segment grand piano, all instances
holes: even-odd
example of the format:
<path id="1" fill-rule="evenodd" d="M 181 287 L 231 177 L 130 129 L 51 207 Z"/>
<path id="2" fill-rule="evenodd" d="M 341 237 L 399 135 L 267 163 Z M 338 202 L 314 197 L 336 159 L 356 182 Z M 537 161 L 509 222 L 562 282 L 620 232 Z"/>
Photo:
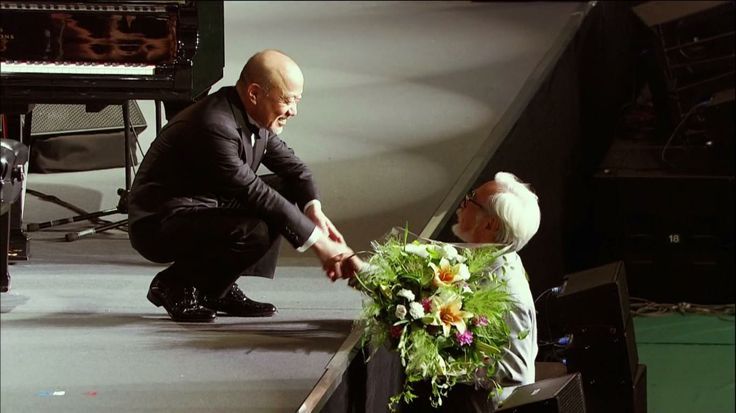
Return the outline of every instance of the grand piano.
<path id="1" fill-rule="evenodd" d="M 154 100 L 165 105 L 167 117 L 208 93 L 212 85 L 222 77 L 224 64 L 224 18 L 222 1 L 141 1 L 95 1 L 0 1 L 0 112 L 2 116 L 2 138 L 14 139 L 31 146 L 30 133 L 34 105 L 42 103 L 71 104 L 84 104 L 91 113 L 110 105 L 122 105 L 124 115 L 126 138 L 130 128 L 126 114 L 129 100 Z M 11 259 L 26 259 L 28 249 L 27 238 L 22 228 L 22 196 L 3 218 L 9 220 L 11 237 L 3 236 L 0 253 L 9 254 Z M 157 103 L 157 129 L 160 125 L 159 103 Z M 129 168 L 126 168 L 126 187 L 130 181 Z"/>
<path id="2" fill-rule="evenodd" d="M 222 75 L 224 63 L 223 5 L 221 1 L 147 1 L 23 2 L 0 1 L 0 92 L 4 104 L 63 103 L 113 103 L 135 99 L 189 102 L 205 93 Z"/>

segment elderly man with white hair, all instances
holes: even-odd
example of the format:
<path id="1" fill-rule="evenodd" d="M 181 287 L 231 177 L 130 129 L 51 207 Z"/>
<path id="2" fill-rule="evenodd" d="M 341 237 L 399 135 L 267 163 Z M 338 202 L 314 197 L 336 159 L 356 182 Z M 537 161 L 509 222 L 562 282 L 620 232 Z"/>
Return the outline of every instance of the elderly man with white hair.
<path id="1" fill-rule="evenodd" d="M 517 386 L 535 382 L 535 360 L 538 350 L 536 316 L 534 301 L 529 285 L 526 273 L 518 253 L 536 233 L 540 224 L 540 212 L 537 196 L 530 190 L 529 185 L 522 182 L 514 175 L 506 172 L 498 172 L 492 180 L 481 185 L 466 195 L 456 212 L 458 221 L 452 228 L 453 233 L 465 243 L 496 243 L 510 245 L 508 252 L 498 259 L 494 271 L 505 268 L 497 275 L 506 279 L 508 290 L 514 301 L 512 308 L 506 319 L 511 333 L 509 346 L 500 362 L 496 379 L 503 388 L 503 392 L 495 402 L 501 403 Z"/>
<path id="2" fill-rule="evenodd" d="M 456 212 L 457 222 L 452 228 L 453 233 L 466 244 L 503 244 L 508 246 L 489 271 L 505 281 L 513 302 L 505 320 L 510 330 L 509 345 L 500 361 L 495 379 L 502 388 L 501 394 L 489 401 L 487 392 L 478 391 L 469 386 L 454 388 L 445 403 L 437 408 L 431 407 L 429 401 L 430 388 L 426 382 L 414 382 L 414 390 L 419 397 L 408 406 L 406 411 L 463 412 L 489 412 L 498 407 L 516 387 L 535 382 L 535 359 L 538 353 L 536 315 L 534 302 L 524 267 L 518 253 L 536 233 L 540 224 L 540 211 L 537 197 L 526 184 L 510 173 L 498 172 L 491 181 L 486 182 L 469 192 L 461 202 Z M 394 393 L 403 380 L 390 372 L 396 370 L 401 375 L 398 355 L 381 348 L 373 356 L 367 372 L 369 379 L 374 376 L 383 378 L 376 380 L 370 392 L 380 401 L 367 400 L 367 411 L 384 408 L 383 392 Z M 346 260 L 340 255 L 342 271 L 349 274 L 365 269 L 365 264 L 361 260 L 353 261 Z"/>

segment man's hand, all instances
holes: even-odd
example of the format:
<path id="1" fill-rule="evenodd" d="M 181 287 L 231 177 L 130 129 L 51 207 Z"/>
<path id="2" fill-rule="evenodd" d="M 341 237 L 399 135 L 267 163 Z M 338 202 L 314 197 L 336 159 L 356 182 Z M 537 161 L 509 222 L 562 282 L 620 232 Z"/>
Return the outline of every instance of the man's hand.
<path id="1" fill-rule="evenodd" d="M 334 281 L 341 278 L 344 279 L 352 279 L 363 267 L 364 263 L 356 254 L 352 252 L 338 254 L 330 258 L 327 262 L 323 264 L 323 267 L 328 276 Z"/>
<path id="2" fill-rule="evenodd" d="M 321 210 L 321 206 L 319 202 L 315 202 L 307 207 L 304 214 L 319 228 L 334 242 L 344 244 L 344 238 L 331 221 Z"/>
<path id="3" fill-rule="evenodd" d="M 343 278 L 349 278 L 353 276 L 356 270 L 350 266 L 344 266 L 343 262 L 348 257 L 354 256 L 354 252 L 344 243 L 339 243 L 334 241 L 326 236 L 323 236 L 315 242 L 311 248 L 320 260 L 327 277 L 334 281 Z"/>

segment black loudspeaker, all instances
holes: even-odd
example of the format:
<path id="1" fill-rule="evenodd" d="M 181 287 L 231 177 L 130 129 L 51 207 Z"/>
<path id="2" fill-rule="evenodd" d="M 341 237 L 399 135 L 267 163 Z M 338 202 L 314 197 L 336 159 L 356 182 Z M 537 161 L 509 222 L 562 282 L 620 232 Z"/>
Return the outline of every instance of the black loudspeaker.
<path id="1" fill-rule="evenodd" d="M 633 413 L 647 413 L 647 372 L 646 365 L 640 364 L 637 367 L 637 371 L 632 391 L 633 395 Z"/>
<path id="2" fill-rule="evenodd" d="M 30 146 L 29 172 L 41 173 L 93 170 L 125 166 L 124 123 L 121 105 L 109 105 L 96 112 L 87 112 L 85 105 L 52 104 L 38 104 L 33 107 L 31 126 L 31 142 L 25 142 Z M 128 101 L 131 126 L 135 132 L 128 146 L 133 164 L 137 164 L 136 150 L 137 134 L 141 133 L 147 126 L 145 119 L 136 101 Z"/>
<path id="3" fill-rule="evenodd" d="M 595 245 L 596 262 L 624 260 L 627 272 L 630 296 L 666 303 L 688 302 L 702 304 L 734 303 L 734 173 L 679 173 L 658 168 L 643 157 L 659 155 L 638 147 L 628 148 L 614 144 L 599 171 L 593 178 L 594 200 L 591 245 Z M 713 165 L 702 158 L 704 168 Z M 725 155 L 733 158 L 733 151 Z"/>
<path id="4" fill-rule="evenodd" d="M 623 261 L 613 263 L 568 275 L 556 298 L 550 305 L 551 313 L 547 315 L 557 335 L 572 337 L 563 354 L 568 371 L 581 373 L 586 399 L 587 411 L 599 413 L 620 413 L 633 412 L 634 399 L 633 390 L 637 374 L 638 358 L 633 321 L 630 314 L 626 273 Z"/>
<path id="5" fill-rule="evenodd" d="M 31 133 L 33 137 L 38 137 L 87 133 L 113 132 L 120 131 L 124 129 L 122 110 L 121 105 L 109 105 L 96 112 L 87 112 L 85 105 L 51 104 L 39 104 L 34 107 Z M 136 101 L 129 101 L 129 109 L 131 126 L 138 132 L 142 131 L 147 125 L 142 113 Z"/>
<path id="6" fill-rule="evenodd" d="M 635 376 L 638 357 L 632 318 L 630 314 L 626 274 L 623 262 L 620 261 L 568 275 L 554 304 L 559 331 L 566 334 L 572 334 L 572 345 L 566 350 L 568 371 L 585 371 L 604 380 L 619 383 L 623 381 L 632 382 Z M 602 359 L 598 359 L 602 354 L 607 355 Z"/>
<path id="7" fill-rule="evenodd" d="M 574 373 L 555 378 L 541 380 L 530 384 L 517 387 L 496 411 L 510 413 L 585 413 L 586 409 L 584 393 L 580 373 Z"/>
<path id="8" fill-rule="evenodd" d="M 557 295 L 556 305 L 558 316 L 563 328 L 585 325 L 606 325 L 621 329 L 625 328 L 629 318 L 629 300 L 627 280 L 625 267 L 623 262 L 617 261 L 602 266 L 566 275 L 562 286 Z"/>

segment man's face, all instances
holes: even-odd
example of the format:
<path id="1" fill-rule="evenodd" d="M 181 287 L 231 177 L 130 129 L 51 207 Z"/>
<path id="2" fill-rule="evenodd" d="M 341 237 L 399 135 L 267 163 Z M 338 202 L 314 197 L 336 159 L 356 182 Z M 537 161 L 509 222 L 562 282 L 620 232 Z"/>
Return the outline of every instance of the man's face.
<path id="1" fill-rule="evenodd" d="M 282 87 L 274 86 L 267 93 L 265 89 L 262 89 L 256 102 L 255 107 L 254 119 L 263 127 L 276 134 L 281 133 L 288 120 L 297 115 L 297 106 L 301 99 L 303 90 L 303 79 L 299 76 L 293 76 L 286 79 Z"/>
<path id="2" fill-rule="evenodd" d="M 476 243 L 482 243 L 495 242 L 496 235 L 496 231 L 489 227 L 489 220 L 493 219 L 485 209 L 483 205 L 487 205 L 490 198 L 496 191 L 496 183 L 492 181 L 484 184 L 467 194 L 456 211 L 456 215 L 458 220 L 456 224 L 452 226 L 452 232 L 460 239 L 465 242 Z"/>

